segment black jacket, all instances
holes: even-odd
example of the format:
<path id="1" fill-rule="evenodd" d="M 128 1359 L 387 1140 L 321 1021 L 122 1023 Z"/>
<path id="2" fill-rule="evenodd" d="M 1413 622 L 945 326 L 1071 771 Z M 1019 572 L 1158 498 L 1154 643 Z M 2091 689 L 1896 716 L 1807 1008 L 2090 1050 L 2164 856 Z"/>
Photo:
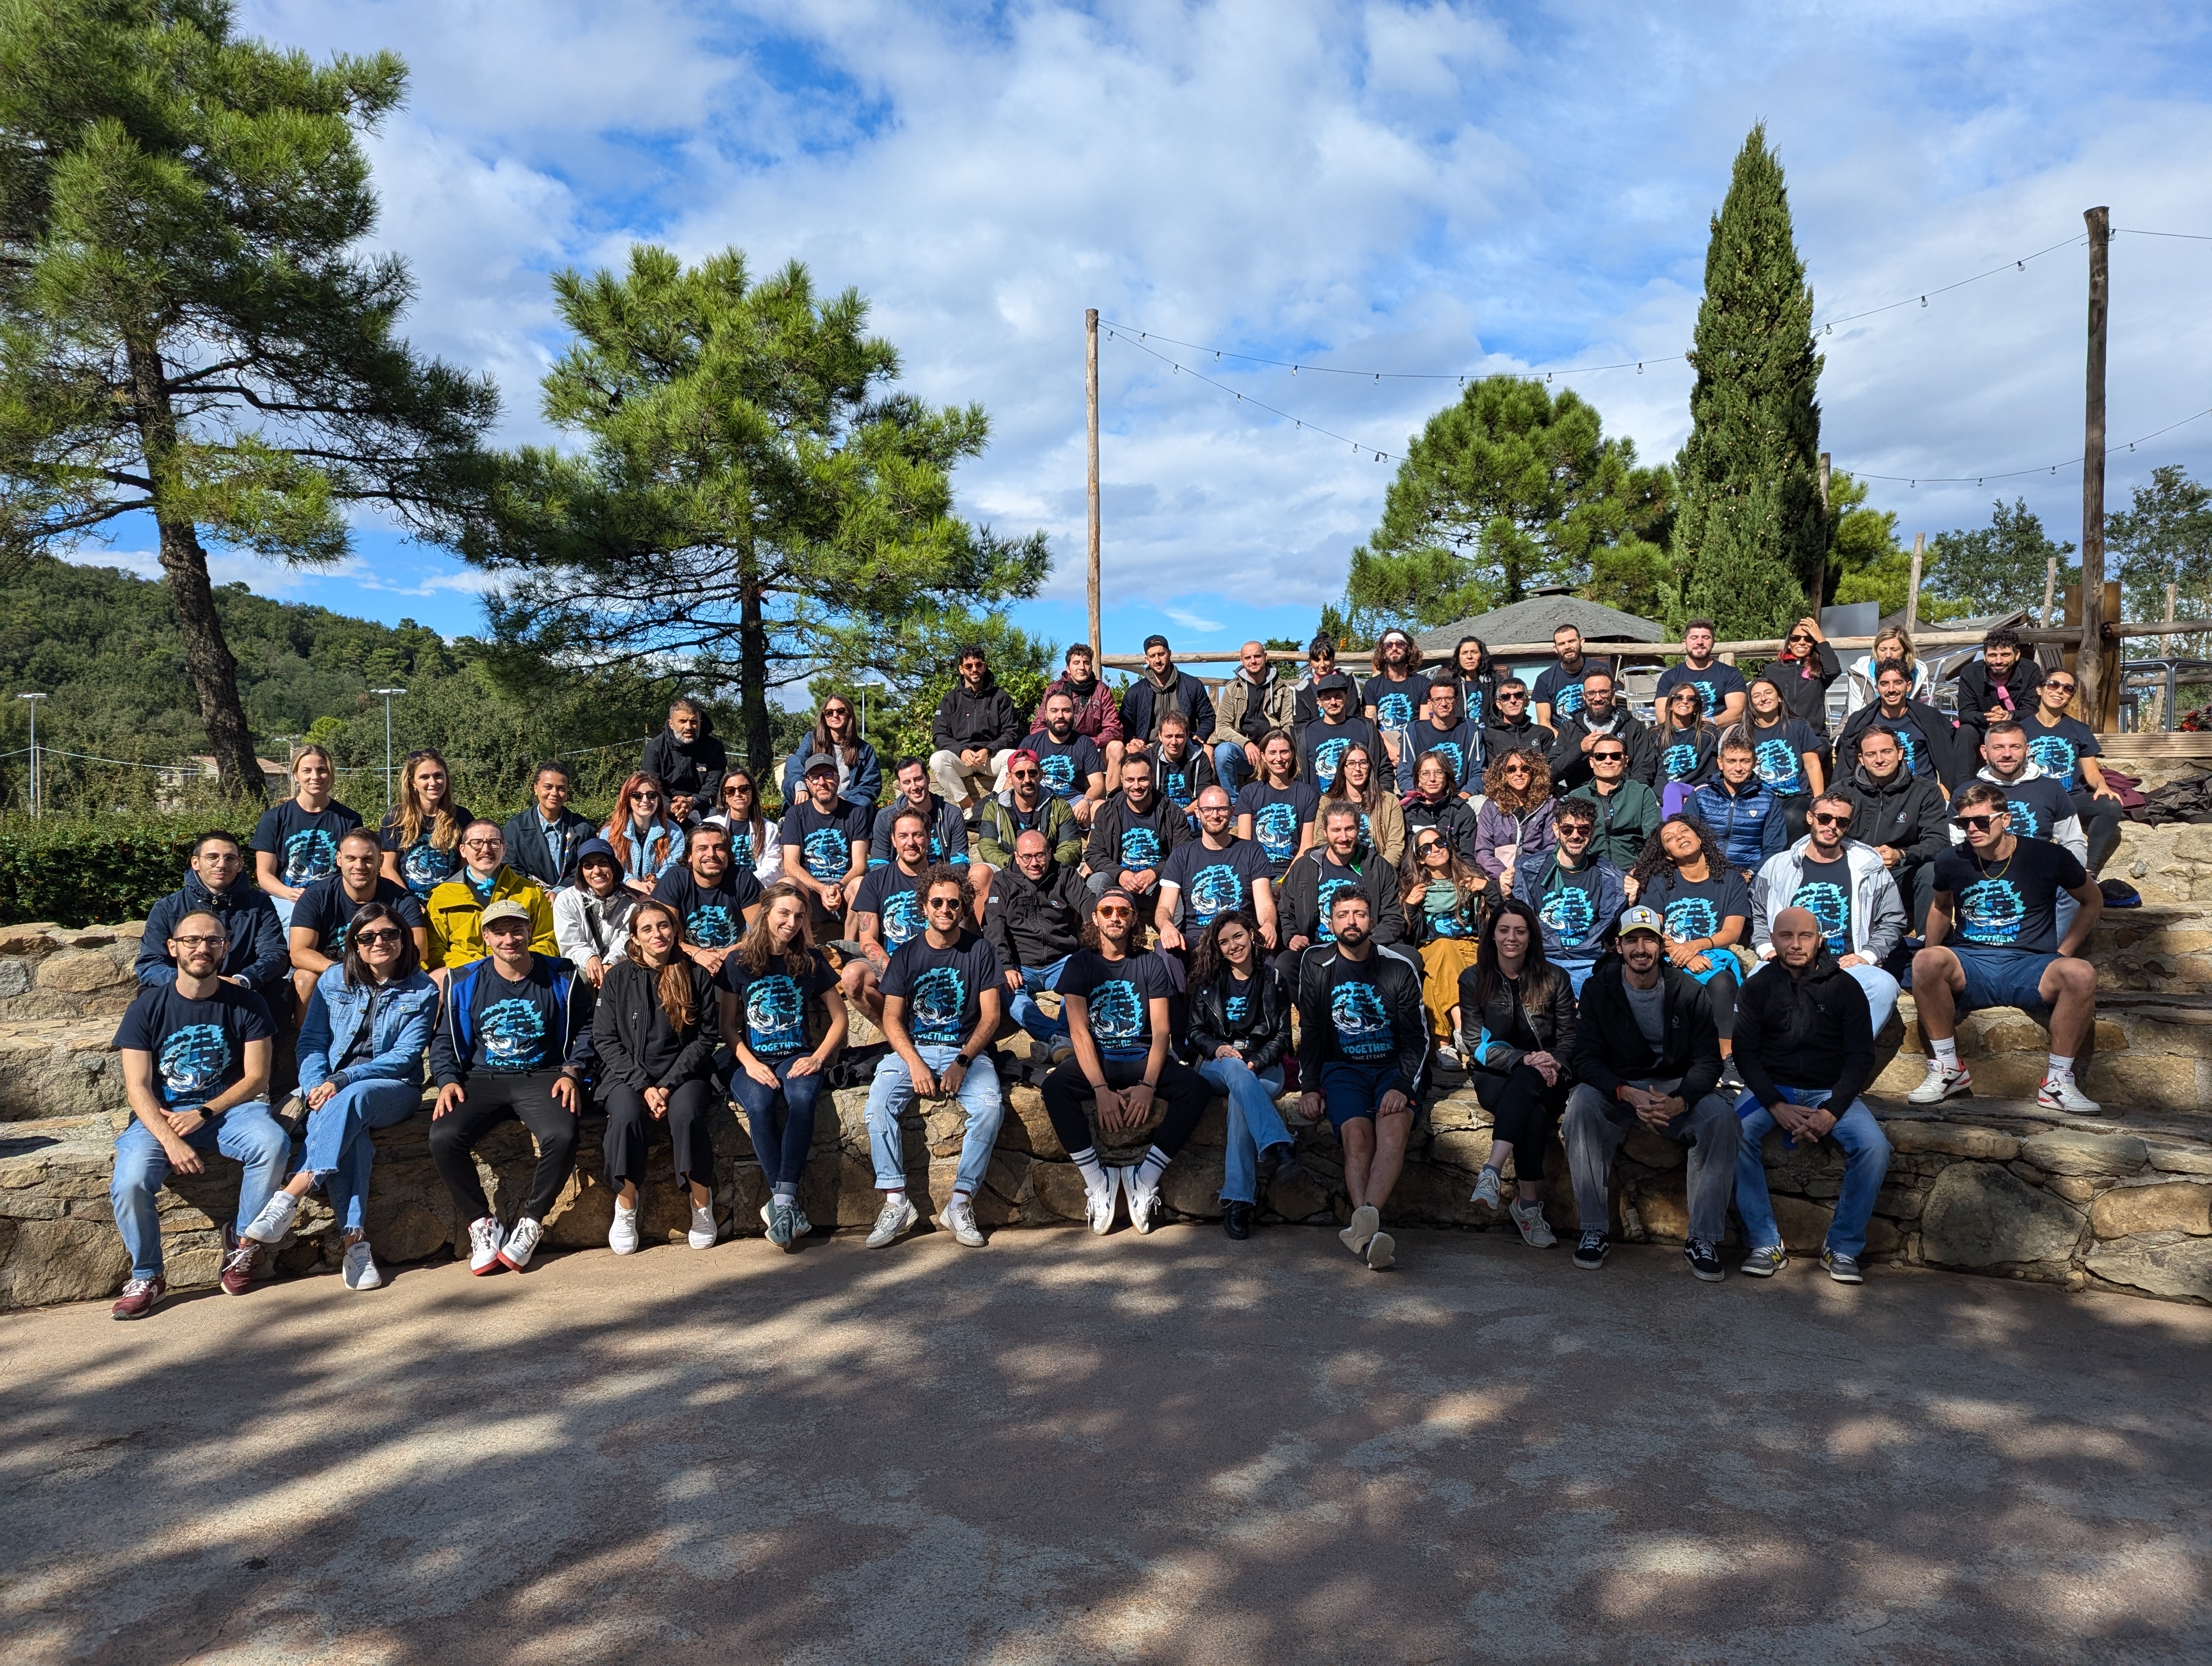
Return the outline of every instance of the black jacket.
<path id="1" fill-rule="evenodd" d="M 1176 670 L 1176 706 L 1189 722 L 1194 750 L 1206 746 L 1217 727 L 1215 709 L 1205 686 L 1193 674 Z M 1152 741 L 1152 729 L 1156 697 L 1162 692 L 1148 671 L 1140 672 L 1123 694 L 1120 703 L 1125 740 Z"/>
<path id="2" fill-rule="evenodd" d="M 1838 1116 L 1860 1095 L 1874 1074 L 1875 1057 L 1870 1014 L 1864 992 L 1824 945 L 1813 965 L 1796 975 L 1777 959 L 1743 982 L 1737 997 L 1733 1057 L 1747 1086 L 1769 1110 L 1784 1102 L 1778 1085 L 1832 1091 L 1827 1109 Z"/>
<path id="3" fill-rule="evenodd" d="M 562 846 L 562 858 L 556 873 L 550 851 L 542 835 L 539 812 L 534 801 L 509 818 L 501 830 L 507 847 L 507 865 L 538 883 L 547 892 L 577 881 L 577 854 L 586 842 L 599 836 L 599 830 L 579 813 L 563 809 L 559 820 Z"/>
<path id="4" fill-rule="evenodd" d="M 1562 793 L 1593 779 L 1591 766 L 1580 743 L 1591 730 L 1581 712 L 1565 718 L 1559 726 L 1557 740 L 1548 753 L 1554 790 Z M 1628 753 L 1626 777 L 1650 787 L 1656 783 L 1659 768 L 1659 753 L 1649 727 L 1635 715 L 1624 710 L 1621 722 L 1612 733 L 1622 741 Z"/>
<path id="5" fill-rule="evenodd" d="M 1907 711 L 1929 744 L 1936 776 L 1948 790 L 1955 791 L 1979 767 L 1978 757 L 1972 757 L 1979 745 L 1979 731 L 1959 732 L 1951 719 L 1934 706 L 1918 700 L 1907 700 Z M 1863 736 L 1881 721 L 1879 703 L 1862 708 L 1847 720 L 1835 746 L 1838 774 L 1847 777 L 1856 770 L 1858 747 Z M 1972 760 L 1970 767 L 1962 768 L 1962 754 Z"/>
<path id="6" fill-rule="evenodd" d="M 1373 980 L 1392 1025 L 1400 1087 L 1410 1102 L 1417 1102 L 1429 1047 L 1427 1015 L 1423 1004 L 1420 974 L 1406 961 L 1371 947 L 1369 958 Z M 1329 972 L 1340 952 L 1333 945 L 1320 946 L 1300 958 L 1296 1006 L 1299 1019 L 1297 1049 L 1302 1091 L 1319 1091 L 1324 1061 L 1324 1037 L 1334 1031 L 1335 1021 L 1328 1006 Z"/>
<path id="7" fill-rule="evenodd" d="M 1231 1025 L 1226 1016 L 1224 978 L 1191 991 L 1188 999 L 1188 1043 L 1193 1058 L 1200 1063 L 1214 1057 L 1218 1048 L 1224 1044 L 1240 1045 L 1243 1061 L 1257 1075 L 1280 1062 L 1291 1043 L 1290 999 L 1279 980 L 1264 964 L 1258 966 L 1251 983 L 1252 994 L 1243 1022 Z"/>
<path id="8" fill-rule="evenodd" d="M 1985 660 L 1977 659 L 1967 665 L 1959 672 L 1956 684 L 1958 723 L 1972 734 L 1962 736 L 1963 750 L 1970 753 L 1978 750 L 1982 732 L 1987 727 L 1985 712 L 2001 703 L 1996 692 L 1996 680 L 1992 678 Z M 2023 653 L 2002 682 L 2011 696 L 2017 719 L 2024 719 L 2037 710 L 2037 689 L 2043 675 L 2033 653 Z"/>
<path id="9" fill-rule="evenodd" d="M 933 723 L 933 743 L 939 750 L 957 751 L 987 747 L 994 752 L 1018 746 L 1024 734 L 1011 698 L 988 671 L 980 689 L 971 692 L 957 679 L 941 700 Z"/>
<path id="10" fill-rule="evenodd" d="M 1665 1045 L 1655 1053 L 1638 1024 L 1624 986 L 1625 965 L 1616 952 L 1601 961 L 1584 986 L 1579 1005 L 1573 1067 L 1578 1081 L 1610 1097 L 1622 1084 L 1655 1079 L 1680 1079 L 1675 1093 L 1690 1106 L 1713 1091 L 1721 1071 L 1718 1036 L 1707 990 L 1686 973 L 1662 961 L 1660 982 L 1664 991 Z"/>
<path id="11" fill-rule="evenodd" d="M 1824 641 L 1816 644 L 1813 665 L 1815 674 L 1810 678 L 1802 676 L 1796 663 L 1778 659 L 1769 663 L 1761 674 L 1780 692 L 1787 715 L 1796 717 L 1807 723 L 1817 737 L 1829 733 L 1826 709 L 1826 691 L 1842 672 L 1841 664 L 1832 647 Z"/>
<path id="12" fill-rule="evenodd" d="M 284 1000 L 291 993 L 288 933 L 277 917 L 270 897 L 260 891 L 251 871 L 242 872 L 223 893 L 212 893 L 192 869 L 186 867 L 182 889 L 158 900 L 149 911 L 134 970 L 140 987 L 158 987 L 174 983 L 177 968 L 167 954 L 167 942 L 178 922 L 192 912 L 213 912 L 223 923 L 228 941 L 221 976 L 238 978 L 265 1000 Z"/>
<path id="13" fill-rule="evenodd" d="M 1373 938 L 1377 944 L 1396 944 L 1405 938 L 1405 923 L 1396 872 L 1376 859 L 1347 871 L 1327 858 L 1326 853 L 1310 852 L 1292 863 L 1276 889 L 1279 941 L 1302 935 L 1316 945 L 1321 942 L 1319 903 L 1319 889 L 1325 879 L 1353 876 L 1370 901 Z"/>
<path id="14" fill-rule="evenodd" d="M 1488 756 L 1494 760 L 1502 751 L 1510 749 L 1533 750 L 1547 758 L 1559 739 L 1557 731 L 1525 716 L 1516 724 L 1506 727 L 1494 724 L 1485 729 L 1482 739 Z"/>
<path id="15" fill-rule="evenodd" d="M 659 974 L 624 958 L 609 965 L 593 1010 L 592 1029 L 601 1085 L 672 1087 L 713 1075 L 715 1052 L 720 1043 L 716 982 L 703 968 L 688 961 L 695 1017 L 691 1027 L 681 1036 L 675 1034 L 657 993 Z M 648 1067 L 648 1058 L 663 1065 L 658 1073 Z"/>
<path id="16" fill-rule="evenodd" d="M 721 785 L 728 767 L 726 749 L 702 716 L 701 734 L 690 742 L 683 741 L 666 727 L 646 744 L 641 764 L 642 771 L 657 778 L 669 796 L 689 795 L 702 804 L 702 815 L 720 809 Z"/>
<path id="17" fill-rule="evenodd" d="M 1576 1043 L 1577 1006 L 1569 976 L 1556 967 L 1549 968 L 1550 988 L 1547 1000 L 1534 1007 L 1525 1006 L 1518 983 L 1501 981 L 1501 988 L 1486 1004 L 1476 1000 L 1477 970 L 1472 965 L 1461 973 L 1458 986 L 1462 1033 L 1468 1037 L 1474 1065 L 1480 1070 L 1504 1075 L 1516 1067 L 1528 1052 L 1549 1052 L 1561 1062 L 1561 1086 L 1571 1080 Z"/>
<path id="18" fill-rule="evenodd" d="M 1875 783 L 1863 765 L 1856 768 L 1837 789 L 1856 810 L 1848 836 L 1869 846 L 1889 845 L 1915 864 L 1931 860 L 1949 848 L 1947 803 L 1936 781 L 1912 775 L 1901 765 L 1887 783 Z"/>
<path id="19" fill-rule="evenodd" d="M 1469 866 L 1474 866 L 1477 836 L 1477 813 L 1463 800 L 1452 796 L 1441 807 L 1431 804 L 1426 798 L 1418 793 L 1403 802 L 1402 812 L 1410 845 L 1418 829 L 1436 826 L 1449 845 Z"/>
<path id="20" fill-rule="evenodd" d="M 1044 968 L 1072 953 L 1079 947 L 1078 934 L 1091 909 L 1091 897 L 1077 868 L 1051 862 L 1042 881 L 1034 882 L 1014 864 L 994 873 L 981 929 L 998 953 L 1003 969 Z"/>

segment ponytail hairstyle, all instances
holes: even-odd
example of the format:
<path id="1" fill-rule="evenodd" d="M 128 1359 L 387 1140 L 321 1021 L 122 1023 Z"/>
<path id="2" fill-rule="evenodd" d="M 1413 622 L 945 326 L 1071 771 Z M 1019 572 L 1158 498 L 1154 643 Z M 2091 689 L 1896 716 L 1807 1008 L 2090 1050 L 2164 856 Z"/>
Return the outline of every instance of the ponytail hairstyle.
<path id="1" fill-rule="evenodd" d="M 690 961 L 681 951 L 684 934 L 681 916 L 672 905 L 656 897 L 641 900 L 630 917 L 630 957 L 639 966 L 654 973 L 658 998 L 673 1029 L 680 1035 L 692 1028 L 696 1016 Z M 638 921 L 653 911 L 666 915 L 674 932 L 668 960 L 657 969 L 649 966 L 641 958 L 642 949 L 635 933 Z"/>

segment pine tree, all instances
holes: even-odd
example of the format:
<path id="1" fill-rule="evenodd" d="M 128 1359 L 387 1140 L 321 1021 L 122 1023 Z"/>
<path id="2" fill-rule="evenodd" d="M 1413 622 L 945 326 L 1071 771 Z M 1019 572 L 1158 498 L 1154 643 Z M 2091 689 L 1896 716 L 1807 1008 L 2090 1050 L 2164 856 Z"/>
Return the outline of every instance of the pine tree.
<path id="1" fill-rule="evenodd" d="M 1735 161 L 1730 188 L 1711 228 L 1704 294 L 1690 359 L 1698 374 L 1690 399 L 1693 429 L 1677 460 L 1681 509 L 1674 528 L 1676 565 L 1683 575 L 1682 617 L 1711 616 L 1725 638 L 1774 636 L 1820 601 L 1826 575 L 1827 532 L 1817 486 L 1820 415 L 1815 395 L 1822 360 L 1812 348 L 1813 297 L 1795 243 L 1783 172 L 1761 124 L 1753 127 Z"/>

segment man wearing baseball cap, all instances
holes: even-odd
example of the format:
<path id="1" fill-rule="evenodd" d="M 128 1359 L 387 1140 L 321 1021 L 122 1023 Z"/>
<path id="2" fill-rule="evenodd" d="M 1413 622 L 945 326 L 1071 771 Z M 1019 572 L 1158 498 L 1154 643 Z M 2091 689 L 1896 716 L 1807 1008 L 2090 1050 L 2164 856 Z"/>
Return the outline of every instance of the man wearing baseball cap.
<path id="1" fill-rule="evenodd" d="M 1718 1035 L 1707 990 L 1665 957 L 1663 917 L 1654 909 L 1636 906 L 1621 914 L 1615 954 L 1599 964 L 1582 988 L 1575 1048 L 1576 1088 L 1569 1098 L 1562 1127 L 1579 1215 L 1580 1234 L 1573 1258 L 1577 1268 L 1601 1268 L 1609 1248 L 1610 1170 L 1619 1149 L 1636 1124 L 1687 1147 L 1688 1263 L 1698 1280 L 1718 1283 L 1725 1275 L 1717 1254 L 1733 1189 L 1740 1124 L 1730 1103 L 1715 1091 L 1721 1069 Z"/>
<path id="2" fill-rule="evenodd" d="M 1384 757 L 1374 726 L 1364 717 L 1350 711 L 1355 686 L 1348 674 L 1338 670 L 1317 678 L 1311 687 L 1321 715 L 1307 725 L 1300 739 L 1300 775 L 1318 790 L 1326 791 L 1332 782 L 1343 754 L 1352 744 L 1361 745 L 1377 763 Z"/>

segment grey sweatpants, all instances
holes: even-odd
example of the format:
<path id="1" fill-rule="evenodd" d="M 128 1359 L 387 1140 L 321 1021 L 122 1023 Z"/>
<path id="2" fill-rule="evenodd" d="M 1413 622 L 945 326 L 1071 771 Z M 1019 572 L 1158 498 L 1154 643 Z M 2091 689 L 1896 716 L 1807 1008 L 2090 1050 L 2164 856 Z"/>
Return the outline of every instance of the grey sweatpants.
<path id="1" fill-rule="evenodd" d="M 1665 1130 L 1665 1136 L 1689 1147 L 1686 1180 L 1689 1236 L 1717 1244 L 1723 1237 L 1732 1194 L 1740 1122 L 1728 1099 L 1710 1093 L 1679 1114 Z M 1582 1230 L 1609 1231 L 1609 1176 L 1614 1156 L 1638 1120 L 1630 1106 L 1588 1085 L 1578 1085 L 1569 1097 L 1562 1128 Z M 1673 1093 L 1680 1080 L 1654 1079 L 1632 1084 L 1648 1090 Z"/>

